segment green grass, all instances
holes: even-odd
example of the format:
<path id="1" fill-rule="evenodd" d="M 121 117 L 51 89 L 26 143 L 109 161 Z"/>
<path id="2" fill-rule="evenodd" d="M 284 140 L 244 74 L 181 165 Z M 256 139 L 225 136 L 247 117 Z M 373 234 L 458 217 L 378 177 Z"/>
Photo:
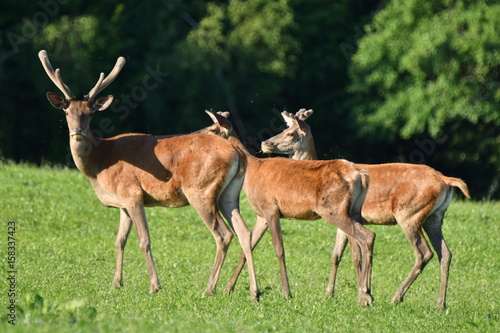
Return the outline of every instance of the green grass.
<path id="1" fill-rule="evenodd" d="M 447 311 L 435 310 L 439 284 L 439 266 L 435 257 L 408 292 L 404 302 L 397 306 L 390 303 L 392 296 L 413 265 L 414 254 L 399 227 L 369 227 L 377 233 L 373 271 L 373 293 L 376 305 L 370 309 L 357 306 L 357 290 L 350 258 L 346 256 L 340 266 L 335 298 L 325 300 L 324 295 L 330 267 L 330 254 L 333 247 L 335 228 L 322 221 L 307 222 L 286 220 L 282 222 L 290 281 L 294 297 L 287 301 L 282 298 L 279 271 L 269 234 L 254 251 L 258 282 L 263 295 L 259 304 L 249 301 L 248 274 L 244 271 L 233 295 L 224 295 L 222 291 L 239 257 L 240 249 L 237 239 L 233 241 L 219 281 L 218 295 L 202 298 L 215 253 L 215 244 L 210 233 L 191 207 L 175 209 L 159 208 L 147 209 L 152 241 L 152 248 L 163 289 L 158 294 L 148 295 L 149 283 L 144 259 L 139 249 L 136 234 L 132 232 L 125 252 L 124 287 L 118 291 L 111 288 L 115 261 L 114 240 L 119 218 L 118 210 L 104 207 L 95 196 L 87 179 L 76 170 L 10 164 L 0 163 L 0 222 L 2 287 L 0 301 L 1 313 L 0 332 L 164 332 L 193 331 L 216 332 L 317 332 L 321 331 L 344 332 L 496 332 L 500 331 L 499 315 L 500 233 L 500 202 L 479 203 L 459 200 L 452 203 L 445 218 L 444 235 L 454 255 L 450 275 Z M 8 289 L 6 244 L 8 221 L 16 221 L 16 258 L 17 326 L 7 324 Z M 243 198 L 242 209 L 248 225 L 253 226 L 254 216 Z"/>

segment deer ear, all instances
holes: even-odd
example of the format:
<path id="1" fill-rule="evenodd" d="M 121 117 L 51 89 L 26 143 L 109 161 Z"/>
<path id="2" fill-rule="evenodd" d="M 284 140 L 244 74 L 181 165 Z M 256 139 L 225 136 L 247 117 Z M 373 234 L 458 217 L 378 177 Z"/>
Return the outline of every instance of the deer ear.
<path id="1" fill-rule="evenodd" d="M 226 118 L 229 116 L 229 112 L 219 113 L 219 111 L 216 115 L 219 125 L 225 128 L 230 132 L 232 131 L 232 127 L 233 129 L 231 122 Z"/>
<path id="2" fill-rule="evenodd" d="M 68 101 L 64 98 L 54 93 L 49 92 L 49 93 L 46 94 L 47 98 L 52 105 L 53 106 L 56 108 L 60 109 L 64 109 L 68 107 L 69 107 L 69 101 Z"/>
<path id="3" fill-rule="evenodd" d="M 205 111 L 212 119 L 214 123 L 219 125 L 224 128 L 225 128 L 230 131 L 232 130 L 232 126 L 231 122 L 226 118 L 229 117 L 229 112 L 222 112 L 220 111 L 216 113 L 210 110 L 205 110 Z"/>
<path id="4" fill-rule="evenodd" d="M 112 95 L 108 95 L 108 96 L 97 99 L 93 104 L 93 108 L 94 108 L 99 111 L 102 111 L 108 108 L 113 101 L 114 97 Z"/>
<path id="5" fill-rule="evenodd" d="M 309 127 L 304 121 L 297 119 L 297 122 L 299 126 L 299 133 L 302 135 L 307 135 L 309 131 Z"/>

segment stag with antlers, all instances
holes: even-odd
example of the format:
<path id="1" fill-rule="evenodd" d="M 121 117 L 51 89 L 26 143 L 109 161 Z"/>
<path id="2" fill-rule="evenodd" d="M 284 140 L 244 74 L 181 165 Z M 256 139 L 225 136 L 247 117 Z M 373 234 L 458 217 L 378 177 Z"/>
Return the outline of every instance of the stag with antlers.
<path id="1" fill-rule="evenodd" d="M 214 237 L 217 247 L 215 261 L 204 294 L 211 295 L 215 293 L 217 281 L 233 234 L 222 218 L 221 212 L 236 233 L 249 264 L 250 288 L 251 300 L 258 300 L 260 294 L 256 280 L 251 249 L 251 234 L 239 213 L 239 195 L 243 184 L 247 158 L 228 141 L 213 135 L 194 134 L 170 137 L 131 133 L 104 139 L 94 137 L 90 129 L 90 122 L 94 112 L 105 110 L 113 100 L 113 96 L 97 98 L 98 94 L 114 80 L 125 63 L 125 59 L 120 56 L 109 76 L 101 74 L 97 83 L 83 99 L 77 99 L 62 79 L 59 69 L 53 70 L 46 51 L 41 50 L 39 57 L 48 76 L 64 95 L 64 97 L 49 92 L 46 97 L 54 107 L 64 110 L 69 130 L 71 152 L 77 168 L 88 178 L 97 196 L 105 206 L 120 208 L 120 223 L 115 243 L 117 254 L 116 268 L 113 283 L 116 288 L 122 285 L 122 269 L 124 248 L 133 223 L 137 231 L 140 248 L 144 254 L 150 279 L 150 294 L 161 289 L 152 255 L 148 225 L 144 206 L 156 206 L 179 207 L 189 205 L 194 207 Z"/>

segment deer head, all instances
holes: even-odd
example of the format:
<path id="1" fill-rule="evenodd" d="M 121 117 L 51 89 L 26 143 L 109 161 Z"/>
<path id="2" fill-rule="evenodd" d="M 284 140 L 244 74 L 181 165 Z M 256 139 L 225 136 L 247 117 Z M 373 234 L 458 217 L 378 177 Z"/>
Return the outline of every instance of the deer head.
<path id="1" fill-rule="evenodd" d="M 294 115 L 291 113 L 284 111 L 281 113 L 287 125 L 287 129 L 273 137 L 261 143 L 262 152 L 267 153 L 277 153 L 281 154 L 292 155 L 299 151 L 303 145 L 307 142 L 309 137 L 312 139 L 309 126 L 301 119 L 302 116 L 305 120 L 312 114 L 312 110 L 301 109 Z"/>
<path id="2" fill-rule="evenodd" d="M 204 129 L 204 133 L 217 135 L 226 139 L 230 136 L 233 130 L 232 124 L 227 118 L 229 117 L 230 113 L 227 111 L 224 112 L 220 111 L 216 113 L 210 110 L 204 110 L 210 116 L 214 123 L 213 125 Z"/>
<path id="3" fill-rule="evenodd" d="M 64 110 L 66 117 L 69 130 L 70 138 L 79 141 L 90 135 L 90 121 L 92 116 L 95 111 L 102 111 L 109 107 L 113 100 L 113 96 L 110 95 L 96 99 L 96 96 L 110 84 L 114 80 L 121 70 L 125 63 L 124 57 L 119 57 L 113 69 L 107 77 L 102 72 L 98 81 L 88 94 L 84 96 L 82 100 L 78 100 L 66 84 L 62 80 L 59 68 L 54 71 L 49 60 L 46 50 L 41 50 L 38 55 L 45 70 L 48 76 L 64 95 L 63 97 L 54 93 L 48 92 L 47 97 L 50 103 L 56 108 Z"/>

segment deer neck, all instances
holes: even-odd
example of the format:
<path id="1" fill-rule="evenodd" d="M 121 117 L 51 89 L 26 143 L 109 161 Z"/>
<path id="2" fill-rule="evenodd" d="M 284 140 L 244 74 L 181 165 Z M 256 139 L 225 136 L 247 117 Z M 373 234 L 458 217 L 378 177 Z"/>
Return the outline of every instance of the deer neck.
<path id="1" fill-rule="evenodd" d="M 253 157 L 248 151 L 239 138 L 233 131 L 228 138 L 228 139 L 232 144 L 245 154 L 246 157 Z"/>
<path id="2" fill-rule="evenodd" d="M 303 143 L 299 149 L 295 151 L 291 158 L 295 160 L 318 160 L 317 155 L 313 138 L 311 135 L 308 139 L 303 141 Z"/>
<path id="3" fill-rule="evenodd" d="M 71 136 L 70 137 L 70 148 L 73 159 L 76 166 L 83 174 L 89 178 L 96 178 L 97 174 L 97 171 L 95 159 L 101 140 L 96 138 L 88 131 L 86 136 L 78 140 Z"/>

